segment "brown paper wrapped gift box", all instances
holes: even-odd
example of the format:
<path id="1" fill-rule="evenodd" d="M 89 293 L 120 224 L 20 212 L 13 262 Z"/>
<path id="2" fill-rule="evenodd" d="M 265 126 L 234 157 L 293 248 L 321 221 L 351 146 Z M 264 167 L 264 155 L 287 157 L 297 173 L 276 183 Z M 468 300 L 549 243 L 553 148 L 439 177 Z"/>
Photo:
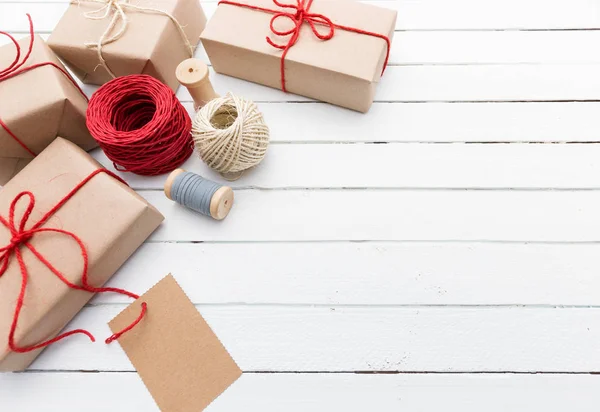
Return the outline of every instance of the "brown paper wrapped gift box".
<path id="1" fill-rule="evenodd" d="M 17 137 L 34 153 L 39 153 L 59 135 L 76 143 L 86 150 L 96 147 L 97 143 L 90 135 L 85 125 L 85 115 L 87 107 L 87 100 L 63 73 L 54 67 L 43 66 L 0 82 L 0 118 Z M 4 184 L 29 162 L 33 157 L 0 126 L 0 185 Z M 35 36 L 32 52 L 24 67 L 39 63 L 52 62 L 62 67 L 63 66 L 41 37 Z M 0 68 L 7 68 L 15 58 L 15 46 L 10 44 L 0 47 Z M 22 58 L 29 45 L 30 36 L 18 41 L 22 51 Z"/>
<path id="2" fill-rule="evenodd" d="M 89 283 L 94 286 L 102 286 L 126 260 L 161 223 L 164 217 L 145 200 L 131 189 L 111 176 L 102 173 L 93 177 L 42 226 L 67 230 L 77 235 L 84 242 L 89 258 Z M 81 181 L 101 166 L 87 154 L 69 141 L 59 138 L 40 154 L 0 191 L 0 214 L 7 219 L 11 201 L 22 191 L 31 191 L 35 197 L 35 207 L 26 227 L 28 229 L 50 210 Z M 29 276 L 23 306 L 14 340 L 19 347 L 33 345 L 57 335 L 93 295 L 88 292 L 71 289 L 57 278 L 27 247 L 20 246 Z M 12 257 L 7 271 L 0 279 L 0 371 L 22 370 L 32 362 L 42 349 L 22 354 L 9 351 L 8 337 L 22 278 L 18 262 Z M 71 282 L 81 284 L 83 258 L 77 243 L 69 236 L 46 232 L 35 235 L 29 242 Z M 0 223 L 0 249 L 10 243 L 11 235 L 6 227 Z M 22 200 L 18 205 L 15 221 L 19 223 L 27 202 Z M 66 339 L 88 339 L 77 335 Z"/>
<path id="3" fill-rule="evenodd" d="M 325 41 L 316 37 L 307 23 L 303 23 L 298 40 L 288 53 L 285 60 L 286 89 L 291 92 L 363 112 L 368 111 L 374 99 L 375 91 L 383 68 L 387 47 L 384 39 L 335 28 L 334 38 Z M 280 64 L 282 51 L 267 43 L 266 36 L 278 44 L 286 44 L 290 38 L 277 36 L 270 30 L 271 13 L 228 4 L 220 4 L 201 36 L 202 42 L 216 72 L 233 76 L 276 88 L 281 88 Z M 391 42 L 394 31 L 397 12 L 367 4 L 349 1 L 314 0 L 309 12 L 326 16 L 334 23 L 387 36 Z M 291 9 L 281 8 L 275 5 L 272 0 L 240 0 L 236 2 L 289 13 Z M 274 25 L 280 31 L 294 27 L 289 19 L 281 18 Z M 319 32 L 325 34 L 328 30 L 326 26 L 316 25 Z M 288 0 L 283 3 L 294 3 L 294 0 Z"/>
<path id="4" fill-rule="evenodd" d="M 156 78 L 175 90 L 179 85 L 175 76 L 175 70 L 178 64 L 191 56 L 183 38 L 176 25 L 169 17 L 162 13 L 138 10 L 122 5 L 123 11 L 127 19 L 127 25 L 122 27 L 123 22 L 120 18 L 109 35 L 117 34 L 120 28 L 124 27 L 124 35 L 113 42 L 102 46 L 102 53 L 107 65 L 116 77 L 134 74 L 147 74 Z M 115 15 L 115 8 L 103 19 L 87 18 L 86 14 L 102 8 L 107 3 L 82 0 L 70 5 L 49 38 L 48 43 L 53 50 L 78 77 L 85 83 L 101 85 L 113 78 L 101 64 L 96 47 L 88 47 L 85 43 L 97 43 Z M 190 44 L 196 48 L 200 34 L 206 25 L 206 18 L 198 0 L 141 0 L 131 3 L 137 7 L 151 8 L 171 15 L 180 23 Z M 92 15 L 96 17 L 103 15 L 103 10 Z"/>

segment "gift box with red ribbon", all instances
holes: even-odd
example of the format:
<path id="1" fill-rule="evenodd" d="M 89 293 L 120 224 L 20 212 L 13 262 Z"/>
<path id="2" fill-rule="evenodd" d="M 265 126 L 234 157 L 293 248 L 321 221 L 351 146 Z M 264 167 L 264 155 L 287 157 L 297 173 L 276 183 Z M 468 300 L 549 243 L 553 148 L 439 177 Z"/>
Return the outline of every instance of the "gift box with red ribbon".
<path id="1" fill-rule="evenodd" d="M 0 192 L 0 371 L 12 371 L 25 369 L 46 346 L 63 339 L 94 339 L 89 332 L 80 329 L 59 333 L 96 292 L 116 292 L 137 299 L 133 293 L 114 288 L 101 287 L 158 226 L 164 217 L 143 198 L 130 188 L 117 176 L 102 168 L 93 158 L 69 141 L 59 137 L 5 186 Z"/>
<path id="2" fill-rule="evenodd" d="M 7 33 L 0 33 L 9 38 L 9 44 L 0 47 L 0 186 L 4 184 L 46 147 L 59 135 L 76 143 L 86 150 L 98 146 L 86 128 L 85 117 L 88 102 L 85 95 L 41 37 L 33 34 L 33 25 L 31 25 L 31 36 L 18 40 Z"/>
<path id="3" fill-rule="evenodd" d="M 368 111 L 374 99 L 377 84 L 387 65 L 397 15 L 396 11 L 353 1 L 303 0 L 221 0 L 217 9 L 201 36 L 204 47 L 216 72 L 229 75 L 363 112 Z"/>

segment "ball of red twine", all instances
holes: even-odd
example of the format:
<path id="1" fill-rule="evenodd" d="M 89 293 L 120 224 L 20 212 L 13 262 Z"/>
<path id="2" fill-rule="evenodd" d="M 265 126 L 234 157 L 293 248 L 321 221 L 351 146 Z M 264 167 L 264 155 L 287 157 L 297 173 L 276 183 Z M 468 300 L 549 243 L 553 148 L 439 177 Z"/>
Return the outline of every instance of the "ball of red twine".
<path id="1" fill-rule="evenodd" d="M 191 119 L 171 89 L 159 81 L 148 75 L 130 75 L 111 80 L 96 91 L 90 100 L 87 112 L 87 126 L 91 134 L 97 141 L 117 170 L 150 176 L 170 172 L 180 166 L 193 153 L 193 142 L 191 138 Z"/>

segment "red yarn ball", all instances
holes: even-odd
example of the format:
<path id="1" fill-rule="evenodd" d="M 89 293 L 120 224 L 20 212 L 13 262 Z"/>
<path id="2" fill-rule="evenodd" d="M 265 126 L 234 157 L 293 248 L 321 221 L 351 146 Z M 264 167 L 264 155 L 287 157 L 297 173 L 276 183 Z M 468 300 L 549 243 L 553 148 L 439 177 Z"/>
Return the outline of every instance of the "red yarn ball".
<path id="1" fill-rule="evenodd" d="M 87 112 L 87 126 L 91 134 L 97 141 L 117 170 L 151 176 L 170 172 L 178 167 L 189 158 L 193 151 L 193 142 L 191 138 L 191 120 L 187 112 L 171 89 L 151 76 L 145 75 L 130 75 L 111 80 L 96 91 L 90 100 Z"/>

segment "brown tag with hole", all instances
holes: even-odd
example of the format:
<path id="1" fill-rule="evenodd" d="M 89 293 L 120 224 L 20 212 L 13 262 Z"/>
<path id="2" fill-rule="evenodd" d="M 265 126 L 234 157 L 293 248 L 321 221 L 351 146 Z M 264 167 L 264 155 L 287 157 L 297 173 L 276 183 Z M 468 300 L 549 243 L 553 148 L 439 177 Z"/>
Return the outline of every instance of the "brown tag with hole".
<path id="1" fill-rule="evenodd" d="M 168 275 L 108 323 L 113 333 L 123 329 L 134 321 L 140 314 L 142 301 L 147 303 L 147 313 L 138 325 L 123 335 L 118 340 L 159 407 L 164 412 L 197 412 L 204 409 L 241 376 L 242 372 L 230 355 L 193 304 L 172 276 Z"/>

